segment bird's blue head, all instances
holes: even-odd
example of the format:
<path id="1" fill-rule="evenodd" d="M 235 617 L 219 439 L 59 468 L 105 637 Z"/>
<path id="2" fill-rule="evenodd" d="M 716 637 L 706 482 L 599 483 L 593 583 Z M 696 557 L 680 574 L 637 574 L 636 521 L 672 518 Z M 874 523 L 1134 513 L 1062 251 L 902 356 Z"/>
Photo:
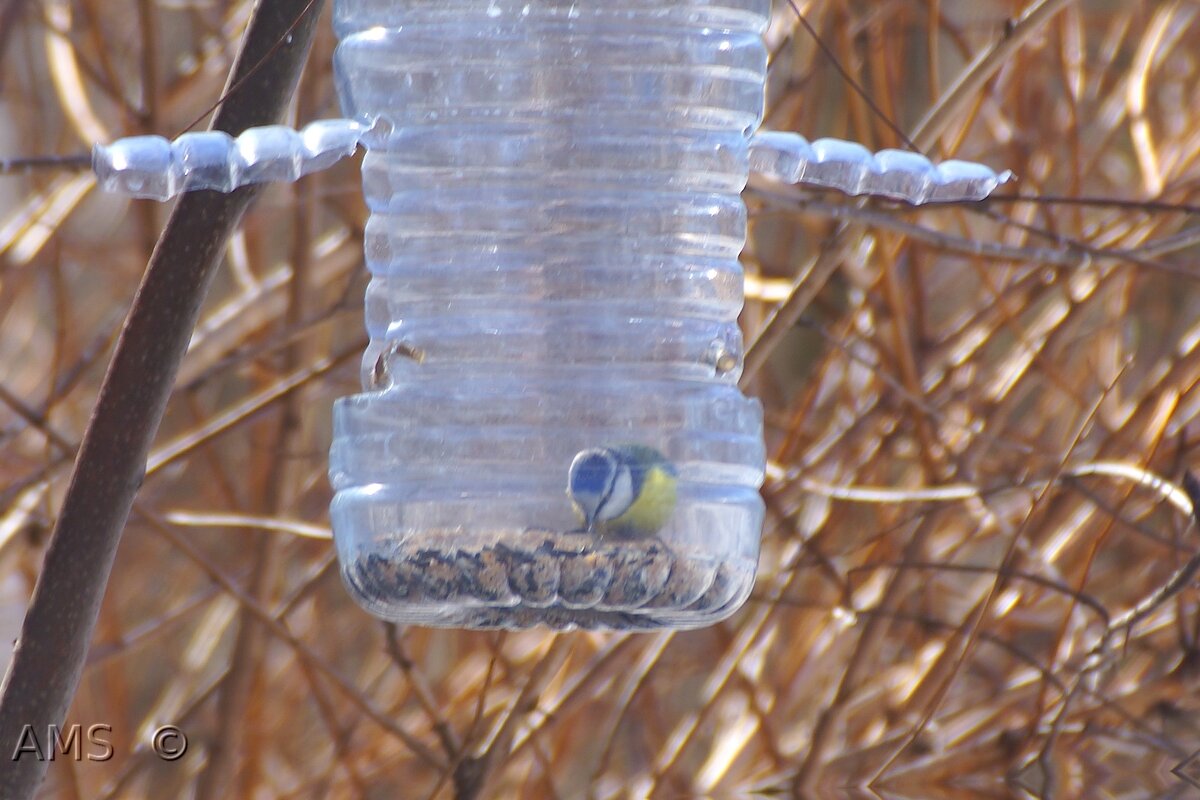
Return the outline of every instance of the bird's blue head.
<path id="1" fill-rule="evenodd" d="M 628 466 L 624 466 L 611 449 L 590 449 L 577 453 L 570 467 L 568 477 L 568 492 L 583 516 L 587 527 L 590 531 L 597 522 L 614 518 L 628 508 L 633 499 L 633 488 Z"/>

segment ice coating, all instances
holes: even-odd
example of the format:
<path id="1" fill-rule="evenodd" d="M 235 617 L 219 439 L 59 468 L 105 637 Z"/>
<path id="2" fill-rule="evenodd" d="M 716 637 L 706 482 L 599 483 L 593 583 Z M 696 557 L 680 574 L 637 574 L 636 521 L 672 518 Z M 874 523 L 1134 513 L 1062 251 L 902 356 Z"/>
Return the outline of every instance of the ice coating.
<path id="1" fill-rule="evenodd" d="M 305 175 L 320 171 L 353 154 L 367 131 L 367 126 L 348 118 L 314 121 L 299 132 L 281 125 L 250 129 L 235 138 L 220 132 L 187 133 L 172 141 L 160 136 L 125 137 L 109 145 L 96 145 L 93 151 L 93 167 L 103 190 L 137 197 L 165 201 L 184 191 L 211 190 L 226 192 L 254 183 L 294 181 Z M 751 139 L 750 171 L 785 183 L 834 189 L 849 194 L 881 197 L 913 204 L 979 201 L 1013 178 L 1011 171 L 998 172 L 982 164 L 960 160 L 934 161 L 914 152 L 888 149 L 873 153 L 858 143 L 828 138 L 812 141 L 791 132 L 761 131 Z"/>
<path id="2" fill-rule="evenodd" d="M 226 192 L 251 184 L 271 182 L 292 182 L 305 175 L 323 170 L 355 152 L 365 129 L 360 123 L 346 118 L 315 121 L 299 131 L 280 125 L 251 128 L 236 137 L 217 131 L 185 133 L 172 141 L 160 136 L 127 137 L 108 145 L 96 145 L 93 150 L 93 167 L 102 190 L 164 202 L 183 191 L 210 190 Z"/>
<path id="3" fill-rule="evenodd" d="M 752 172 L 787 183 L 835 189 L 850 195 L 869 195 L 902 201 L 915 205 L 930 203 L 980 201 L 1013 178 L 1011 171 L 997 172 L 982 164 L 959 160 L 935 163 L 922 155 L 908 151 L 889 149 L 874 153 L 857 143 L 829 138 L 809 142 L 805 137 L 789 132 L 762 131 L 751 139 L 750 164 Z"/>

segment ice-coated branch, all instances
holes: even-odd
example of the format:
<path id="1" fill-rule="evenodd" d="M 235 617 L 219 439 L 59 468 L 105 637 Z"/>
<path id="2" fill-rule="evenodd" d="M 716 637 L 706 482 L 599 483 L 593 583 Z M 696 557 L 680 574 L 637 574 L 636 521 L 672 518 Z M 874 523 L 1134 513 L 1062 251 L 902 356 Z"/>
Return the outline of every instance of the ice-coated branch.
<path id="1" fill-rule="evenodd" d="M 245 185 L 270 182 L 292 182 L 305 175 L 325 169 L 355 152 L 366 127 L 350 119 L 330 119 L 313 122 L 300 131 L 279 125 L 250 128 L 236 137 L 217 131 L 186 133 L 172 141 L 160 136 L 142 136 L 123 138 L 109 145 L 96 145 L 93 150 L 93 168 L 102 190 L 148 199 L 167 200 L 181 192 L 204 189 L 228 192 Z"/>
<path id="2" fill-rule="evenodd" d="M 123 138 L 110 145 L 97 145 L 93 151 L 93 166 L 102 190 L 150 199 L 167 200 L 181 192 L 204 189 L 228 192 L 247 184 L 290 181 L 327 168 L 346 156 L 352 155 L 369 128 L 349 118 L 315 121 L 300 131 L 277 125 L 249 129 L 235 138 L 220 132 L 187 133 L 172 141 L 155 135 Z M 836 189 L 850 195 L 872 195 L 916 204 L 982 200 L 1013 177 L 1010 171 L 998 172 L 980 164 L 955 159 L 936 164 L 920 154 L 899 150 L 884 150 L 874 154 L 858 143 L 826 138 L 811 142 L 795 133 L 764 131 L 753 136 L 750 143 L 750 168 L 755 173 L 788 183 Z"/>
<path id="3" fill-rule="evenodd" d="M 798 134 L 763 130 L 751 139 L 750 163 L 751 171 L 782 182 L 830 188 L 851 195 L 869 195 L 897 200 L 916 205 L 935 202 L 957 202 L 982 200 L 1013 177 L 1011 171 L 997 172 L 981 164 L 957 160 L 950 160 L 936 164 L 920 154 L 899 150 L 884 150 L 874 154 L 858 143 L 826 138 L 810 142 Z"/>

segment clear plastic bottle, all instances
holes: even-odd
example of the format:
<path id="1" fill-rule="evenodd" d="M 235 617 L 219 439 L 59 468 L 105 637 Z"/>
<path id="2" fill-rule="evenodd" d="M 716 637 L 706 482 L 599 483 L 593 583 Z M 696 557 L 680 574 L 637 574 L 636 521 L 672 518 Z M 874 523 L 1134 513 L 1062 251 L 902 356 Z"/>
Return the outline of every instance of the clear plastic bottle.
<path id="1" fill-rule="evenodd" d="M 739 195 L 747 179 L 749 138 L 761 121 L 767 55 L 761 37 L 769 16 L 770 0 L 336 0 L 338 88 L 345 115 L 369 126 L 363 186 L 371 214 L 366 230 L 368 348 L 362 366 L 363 393 L 337 401 L 330 473 L 336 495 L 330 510 L 344 581 L 362 605 L 379 616 L 407 623 L 469 627 L 580 627 L 631 630 L 707 625 L 736 611 L 752 589 L 761 533 L 764 456 L 761 406 L 737 389 L 743 352 L 737 320 L 743 301 L 743 274 L 737 259 L 746 237 L 746 213 Z M 567 474 L 578 452 L 632 444 L 656 449 L 677 481 L 671 513 L 660 529 L 587 531 L 567 491 Z"/>

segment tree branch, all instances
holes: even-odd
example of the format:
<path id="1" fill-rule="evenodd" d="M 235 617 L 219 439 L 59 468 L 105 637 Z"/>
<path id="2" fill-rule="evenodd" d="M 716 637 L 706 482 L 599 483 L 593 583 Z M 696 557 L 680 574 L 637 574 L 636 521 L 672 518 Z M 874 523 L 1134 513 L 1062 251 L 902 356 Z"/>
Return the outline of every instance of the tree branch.
<path id="1" fill-rule="evenodd" d="M 50 724 L 62 724 L 77 687 L 120 537 L 146 468 L 146 460 L 204 298 L 227 241 L 255 194 L 252 187 L 226 195 L 203 191 L 181 197 L 157 243 L 119 339 L 76 461 L 71 479 L 0 695 L 0 797 L 10 800 L 31 800 L 45 776 L 46 761 L 28 753 L 12 761 L 25 727 L 30 725 L 42 743 Z M 212 127 L 231 133 L 277 121 L 290 101 L 307 55 L 324 0 L 262 0 L 254 12 L 227 85 L 237 87 L 217 112 Z"/>

